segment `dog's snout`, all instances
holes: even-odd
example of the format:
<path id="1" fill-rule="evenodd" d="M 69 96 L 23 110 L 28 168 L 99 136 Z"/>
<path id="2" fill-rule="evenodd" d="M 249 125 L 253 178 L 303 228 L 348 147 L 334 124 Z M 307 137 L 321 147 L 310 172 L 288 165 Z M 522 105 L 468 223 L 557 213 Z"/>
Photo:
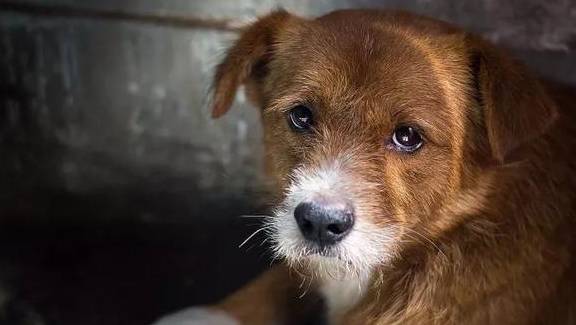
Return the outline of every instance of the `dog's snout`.
<path id="1" fill-rule="evenodd" d="M 355 218 L 353 209 L 350 203 L 339 201 L 331 201 L 323 199 L 307 202 L 303 202 L 298 205 L 294 212 L 294 216 L 301 232 L 305 238 L 322 246 L 331 245 L 336 243 L 344 238 L 350 231 L 354 224 Z"/>

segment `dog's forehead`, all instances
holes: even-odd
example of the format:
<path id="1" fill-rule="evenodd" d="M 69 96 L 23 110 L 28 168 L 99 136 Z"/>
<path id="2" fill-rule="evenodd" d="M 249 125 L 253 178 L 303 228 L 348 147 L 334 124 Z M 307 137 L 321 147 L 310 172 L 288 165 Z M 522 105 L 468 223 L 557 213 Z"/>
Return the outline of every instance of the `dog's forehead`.
<path id="1" fill-rule="evenodd" d="M 312 93 L 331 107 L 344 107 L 343 101 L 373 102 L 382 111 L 383 107 L 398 108 L 403 106 L 415 109 L 423 107 L 429 110 L 435 107 L 443 107 L 441 85 L 426 52 L 421 49 L 413 38 L 407 34 L 389 27 L 389 23 L 382 19 L 372 19 L 364 20 L 352 15 L 349 19 L 320 18 L 290 34 L 286 41 L 278 45 L 278 60 L 286 73 L 279 78 L 290 79 L 282 81 L 294 89 Z"/>

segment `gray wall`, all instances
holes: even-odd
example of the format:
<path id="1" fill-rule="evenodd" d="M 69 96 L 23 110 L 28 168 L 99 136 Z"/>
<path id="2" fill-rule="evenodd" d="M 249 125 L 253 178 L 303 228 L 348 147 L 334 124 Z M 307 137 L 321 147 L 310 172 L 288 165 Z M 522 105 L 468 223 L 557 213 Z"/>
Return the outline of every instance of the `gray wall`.
<path id="1" fill-rule="evenodd" d="M 255 111 L 247 107 L 241 95 L 232 113 L 219 120 L 210 120 L 206 106 L 207 90 L 213 68 L 236 35 L 230 32 L 206 29 L 182 29 L 130 22 L 77 18 L 71 19 L 23 15 L 5 11 L 0 13 L 0 84 L 12 94 L 1 100 L 3 134 L 13 142 L 15 136 L 31 147 L 41 140 L 60 146 L 56 156 L 46 156 L 42 149 L 39 157 L 15 155 L 3 162 L 25 174 L 16 183 L 21 185 L 26 180 L 36 185 L 38 179 L 59 185 L 72 192 L 119 186 L 131 182 L 150 182 L 154 186 L 171 187 L 163 178 L 187 179 L 191 190 L 218 196 L 239 195 L 257 190 L 260 183 L 259 128 Z M 447 0 L 380 1 L 319 1 L 303 0 L 281 1 L 115 1 L 31 0 L 18 2 L 42 5 L 67 5 L 73 7 L 118 10 L 139 13 L 175 14 L 206 19 L 226 19 L 241 24 L 280 6 L 302 15 L 318 15 L 336 8 L 361 7 L 392 7 L 406 9 L 452 21 L 513 49 L 523 59 L 545 75 L 570 83 L 576 83 L 576 2 L 566 0 L 544 1 L 469 1 Z M 187 218 L 187 216 L 152 216 L 146 218 Z M 40 174 L 32 173 L 33 169 L 41 169 Z"/>

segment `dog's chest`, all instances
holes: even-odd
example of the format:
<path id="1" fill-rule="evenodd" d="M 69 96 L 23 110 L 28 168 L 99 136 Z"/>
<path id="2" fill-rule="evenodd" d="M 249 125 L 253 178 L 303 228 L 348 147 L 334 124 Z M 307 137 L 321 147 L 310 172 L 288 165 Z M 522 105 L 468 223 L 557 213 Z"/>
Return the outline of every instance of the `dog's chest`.
<path id="1" fill-rule="evenodd" d="M 327 315 L 331 323 L 353 307 L 359 302 L 366 292 L 369 284 L 369 276 L 362 276 L 364 277 L 343 280 L 329 279 L 323 280 L 319 288 L 324 299 Z"/>

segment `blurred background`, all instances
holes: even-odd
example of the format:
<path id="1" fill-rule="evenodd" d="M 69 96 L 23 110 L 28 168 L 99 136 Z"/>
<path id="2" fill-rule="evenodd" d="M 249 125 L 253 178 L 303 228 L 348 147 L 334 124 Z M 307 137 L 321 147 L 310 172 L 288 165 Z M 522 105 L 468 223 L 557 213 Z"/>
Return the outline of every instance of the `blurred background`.
<path id="1" fill-rule="evenodd" d="M 404 9 L 451 21 L 511 49 L 517 56 L 545 77 L 576 86 L 576 0 L 461 1 L 457 0 L 347 0 L 323 1 L 301 0 L 272 1 L 193 0 L 0 0 L 0 325 L 126 325 L 147 324 L 160 315 L 189 305 L 213 303 L 260 272 L 270 261 L 260 237 L 239 248 L 240 242 L 258 228 L 257 219 L 238 216 L 265 213 L 259 125 L 257 113 L 240 94 L 231 112 L 219 120 L 211 120 L 206 103 L 212 71 L 236 36 L 232 29 L 279 7 L 306 16 L 316 16 L 338 8 L 369 7 Z"/>

